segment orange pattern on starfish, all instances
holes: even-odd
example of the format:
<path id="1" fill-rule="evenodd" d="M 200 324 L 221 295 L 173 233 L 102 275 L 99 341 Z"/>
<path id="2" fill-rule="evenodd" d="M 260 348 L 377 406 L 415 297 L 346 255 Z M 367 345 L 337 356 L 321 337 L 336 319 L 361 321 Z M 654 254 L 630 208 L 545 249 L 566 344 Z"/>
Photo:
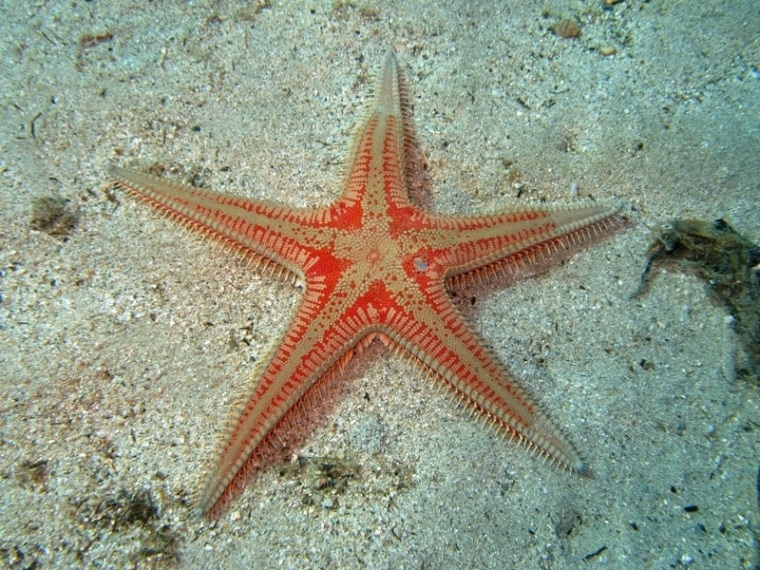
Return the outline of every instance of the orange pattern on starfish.
<path id="1" fill-rule="evenodd" d="M 277 428 L 286 426 L 289 413 L 298 408 L 315 385 L 341 370 L 352 356 L 377 338 L 433 373 L 506 432 L 563 468 L 584 474 L 589 470 L 572 444 L 523 391 L 466 324 L 447 291 L 470 280 L 497 279 L 517 265 L 529 265 L 589 241 L 623 224 L 616 206 L 587 202 L 550 206 L 529 206 L 484 216 L 457 216 L 430 214 L 409 201 L 409 190 L 419 169 L 404 82 L 392 50 L 386 57 L 368 116 L 357 132 L 349 157 L 347 178 L 341 198 L 324 208 L 296 209 L 260 200 L 241 198 L 183 185 L 114 167 L 110 171 L 118 186 L 123 187 L 165 214 L 207 234 L 302 284 L 306 290 L 290 325 L 258 367 L 252 384 L 232 413 L 202 483 L 196 505 L 200 513 L 217 513 L 243 481 Z"/>

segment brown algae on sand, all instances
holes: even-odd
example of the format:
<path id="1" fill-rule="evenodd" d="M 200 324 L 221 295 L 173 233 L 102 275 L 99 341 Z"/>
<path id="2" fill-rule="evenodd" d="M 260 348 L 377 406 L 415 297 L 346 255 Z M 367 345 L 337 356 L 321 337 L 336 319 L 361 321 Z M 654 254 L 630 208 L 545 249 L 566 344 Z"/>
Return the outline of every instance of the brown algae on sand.
<path id="1" fill-rule="evenodd" d="M 69 200 L 58 196 L 42 196 L 33 201 L 32 208 L 32 212 L 30 222 L 30 227 L 35 230 L 42 231 L 51 235 L 65 240 L 75 228 L 79 222 L 80 218 L 80 213 L 78 209 L 72 209 L 69 204 Z"/>
<path id="2" fill-rule="evenodd" d="M 729 308 L 740 343 L 735 365 L 737 377 L 749 377 L 760 383 L 760 246 L 737 232 L 723 218 L 712 222 L 690 219 L 679 219 L 673 221 L 662 230 L 651 247 L 639 288 L 633 296 L 639 296 L 645 288 L 650 271 L 655 264 L 696 274 L 708 284 L 711 294 Z"/>

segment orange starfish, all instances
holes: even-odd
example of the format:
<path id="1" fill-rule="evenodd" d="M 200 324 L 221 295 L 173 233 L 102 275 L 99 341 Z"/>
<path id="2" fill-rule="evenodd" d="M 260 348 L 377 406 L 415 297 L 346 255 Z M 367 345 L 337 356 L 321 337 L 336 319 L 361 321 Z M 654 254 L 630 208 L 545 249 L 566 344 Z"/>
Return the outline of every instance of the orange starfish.
<path id="1" fill-rule="evenodd" d="M 585 475 L 589 469 L 563 433 L 541 412 L 462 319 L 447 291 L 469 281 L 497 278 L 517 265 L 534 264 L 620 226 L 619 207 L 586 202 L 565 205 L 521 207 L 485 216 L 457 216 L 429 214 L 412 203 L 407 193 L 419 171 L 404 82 L 393 51 L 387 54 L 369 113 L 356 135 L 348 160 L 348 172 L 341 198 L 324 208 L 300 209 L 208 191 L 113 167 L 110 171 L 118 186 L 125 188 L 165 214 L 253 257 L 259 263 L 304 284 L 305 292 L 292 322 L 267 356 L 260 361 L 254 381 L 233 412 L 202 483 L 197 502 L 198 513 L 217 513 L 242 483 L 278 427 L 287 428 L 290 416 L 321 382 L 343 368 L 351 357 L 376 339 L 402 353 L 446 383 L 455 392 L 508 433 L 563 468 Z"/>

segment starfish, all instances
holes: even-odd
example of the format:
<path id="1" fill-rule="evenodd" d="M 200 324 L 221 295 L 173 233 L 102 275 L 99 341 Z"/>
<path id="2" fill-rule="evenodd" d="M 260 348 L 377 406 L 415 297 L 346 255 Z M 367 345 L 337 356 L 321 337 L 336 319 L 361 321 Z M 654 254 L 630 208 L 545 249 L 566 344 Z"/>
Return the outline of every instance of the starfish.
<path id="1" fill-rule="evenodd" d="M 482 216 L 438 215 L 426 211 L 410 200 L 409 191 L 418 183 L 422 167 L 410 118 L 407 90 L 393 50 L 388 52 L 365 121 L 360 125 L 349 154 L 343 191 L 338 200 L 322 208 L 300 209 L 254 199 L 230 196 L 111 166 L 110 172 L 116 186 L 127 190 L 166 215 L 251 257 L 255 263 L 304 287 L 303 297 L 289 326 L 258 365 L 249 388 L 234 407 L 201 484 L 196 503 L 197 513 L 215 516 L 241 488 L 279 429 L 288 430 L 291 415 L 307 404 L 319 386 L 341 372 L 349 360 L 376 339 L 405 356 L 439 380 L 500 429 L 561 468 L 584 475 L 591 471 L 564 433 L 543 413 L 466 323 L 449 293 L 472 282 L 506 279 L 517 268 L 536 265 L 589 242 L 624 224 L 617 205 L 578 201 L 572 204 L 524 206 Z"/>

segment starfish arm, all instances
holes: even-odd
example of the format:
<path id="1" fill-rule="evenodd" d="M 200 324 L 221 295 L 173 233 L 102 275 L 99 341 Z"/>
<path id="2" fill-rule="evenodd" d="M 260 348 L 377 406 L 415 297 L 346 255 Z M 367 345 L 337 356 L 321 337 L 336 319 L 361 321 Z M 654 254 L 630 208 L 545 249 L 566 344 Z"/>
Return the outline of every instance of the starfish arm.
<path id="1" fill-rule="evenodd" d="M 423 175 L 423 158 L 411 119 L 409 96 L 406 80 L 398 65 L 394 52 L 390 50 L 386 54 L 381 71 L 366 109 L 364 120 L 358 124 L 346 161 L 347 169 L 341 201 L 351 206 L 369 197 L 365 204 L 366 208 L 376 204 L 390 205 L 395 209 L 404 209 L 413 207 L 409 197 L 409 188 L 419 188 Z"/>
<path id="2" fill-rule="evenodd" d="M 296 315 L 284 334 L 274 345 L 274 349 L 265 357 L 252 377 L 252 383 L 233 408 L 202 482 L 196 503 L 197 510 L 204 514 L 217 512 L 246 480 L 260 453 L 280 424 L 288 421 L 291 412 L 302 407 L 303 403 L 311 397 L 311 389 L 344 368 L 353 355 L 374 338 L 377 331 L 378 313 L 365 295 L 360 298 L 346 296 L 328 279 L 320 278 L 307 281 L 307 290 Z"/>
<path id="3" fill-rule="evenodd" d="M 581 474 L 590 473 L 578 452 L 563 433 L 532 401 L 466 324 L 441 285 L 431 285 L 424 289 L 425 305 L 414 304 L 414 311 L 399 305 L 388 311 L 385 334 L 390 340 L 439 376 L 459 395 L 518 440 L 562 467 Z"/>
<path id="4" fill-rule="evenodd" d="M 431 242 L 430 261 L 437 262 L 446 268 L 445 279 L 454 279 L 458 276 L 476 271 L 481 268 L 527 256 L 527 260 L 535 265 L 534 253 L 538 250 L 549 255 L 581 245 L 622 224 L 623 220 L 618 214 L 621 206 L 586 202 L 546 206 L 531 206 L 486 216 L 430 216 L 429 225 L 436 230 Z"/>
<path id="5" fill-rule="evenodd" d="M 330 227 L 331 222 L 345 218 L 351 207 L 342 201 L 322 209 L 303 209 L 287 208 L 262 200 L 245 199 L 174 182 L 112 166 L 109 171 L 117 186 L 127 190 L 169 217 L 215 238 L 224 244 L 249 254 L 261 261 L 272 262 L 291 274 L 299 281 L 303 280 L 304 273 L 316 260 L 313 252 L 317 249 L 327 247 L 334 237 Z"/>

